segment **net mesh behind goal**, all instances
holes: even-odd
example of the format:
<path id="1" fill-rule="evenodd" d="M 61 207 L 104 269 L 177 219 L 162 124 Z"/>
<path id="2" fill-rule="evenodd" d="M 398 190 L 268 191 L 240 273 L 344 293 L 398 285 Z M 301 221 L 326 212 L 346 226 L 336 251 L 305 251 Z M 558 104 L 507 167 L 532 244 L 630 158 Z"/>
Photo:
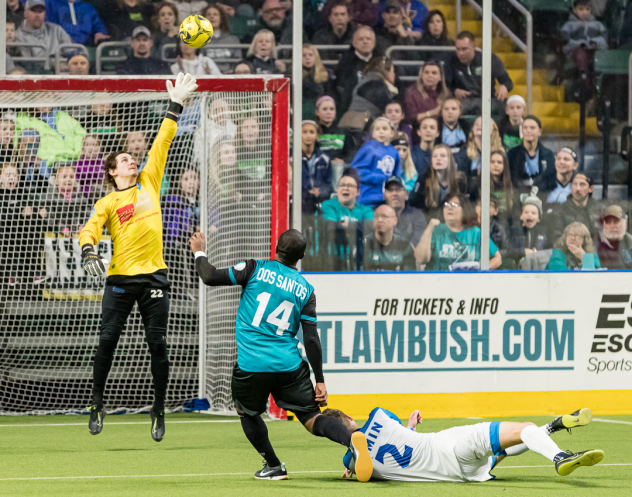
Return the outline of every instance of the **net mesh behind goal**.
<path id="1" fill-rule="evenodd" d="M 34 412 L 65 412 L 82 410 L 90 403 L 93 360 L 97 345 L 101 312 L 100 304 L 105 278 L 88 278 L 82 270 L 78 233 L 96 201 L 113 190 L 104 183 L 103 161 L 111 151 L 128 150 L 142 166 L 169 106 L 163 80 L 85 80 L 75 84 L 51 79 L 41 88 L 32 82 L 24 88 L 35 91 L 0 91 L 0 334 L 0 414 Z M 186 241 L 198 227 L 207 234 L 209 259 L 218 267 L 226 267 L 248 258 L 269 258 L 273 232 L 280 227 L 274 181 L 279 177 L 272 158 L 280 152 L 277 120 L 285 121 L 284 144 L 287 155 L 287 98 L 280 102 L 277 96 L 278 83 L 266 92 L 266 80 L 252 78 L 250 84 L 237 79 L 201 80 L 199 90 L 186 102 L 168 158 L 161 193 L 165 261 L 169 267 L 171 311 L 168 332 L 170 371 L 167 406 L 174 409 L 195 398 L 207 397 L 213 411 L 231 411 L 230 376 L 236 357 L 234 325 L 239 296 L 238 288 L 200 290 L 192 254 Z M 153 403 L 153 388 L 142 320 L 135 305 L 119 342 L 104 395 L 107 410 L 141 410 Z M 112 241 L 106 232 L 97 250 L 108 261 L 112 255 Z M 132 91 L 139 86 L 154 91 Z"/>

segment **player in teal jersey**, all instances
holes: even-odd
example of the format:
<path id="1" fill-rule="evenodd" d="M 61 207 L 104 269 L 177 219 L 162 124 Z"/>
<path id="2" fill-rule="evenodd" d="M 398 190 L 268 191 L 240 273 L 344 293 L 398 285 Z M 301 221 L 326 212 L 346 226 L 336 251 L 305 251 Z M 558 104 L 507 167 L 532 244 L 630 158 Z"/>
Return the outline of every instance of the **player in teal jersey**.
<path id="1" fill-rule="evenodd" d="M 231 384 L 232 395 L 246 437 L 265 460 L 264 468 L 254 474 L 257 479 L 283 480 L 288 478 L 285 466 L 277 457 L 269 440 L 266 426 L 260 415 L 266 411 L 268 396 L 272 394 L 278 406 L 293 412 L 310 433 L 330 439 L 347 447 L 362 446 L 366 452 L 366 440 L 363 433 L 351 434 L 340 420 L 322 415 L 319 407 L 327 406 L 327 396 L 322 367 L 322 351 L 317 329 L 316 300 L 314 289 L 297 270 L 296 264 L 305 254 L 306 240 L 298 230 L 289 230 L 281 234 L 277 242 L 276 257 L 271 261 L 247 260 L 227 269 L 218 269 L 209 263 L 205 254 L 206 242 L 203 234 L 197 233 L 189 240 L 195 259 L 196 270 L 205 284 L 211 286 L 224 286 L 239 285 L 243 288 L 236 321 L 236 337 L 238 352 L 238 361 L 234 368 Z M 311 383 L 309 366 L 300 353 L 296 336 L 301 326 L 303 331 L 303 345 L 316 380 L 316 388 Z"/>

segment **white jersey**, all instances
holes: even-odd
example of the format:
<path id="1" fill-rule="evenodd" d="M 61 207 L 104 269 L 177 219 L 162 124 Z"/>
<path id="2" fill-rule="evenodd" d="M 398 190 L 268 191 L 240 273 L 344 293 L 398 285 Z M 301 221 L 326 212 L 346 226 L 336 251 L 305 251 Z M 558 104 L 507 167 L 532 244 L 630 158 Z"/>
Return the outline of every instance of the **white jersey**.
<path id="1" fill-rule="evenodd" d="M 437 433 L 420 433 L 404 427 L 395 415 L 382 408 L 375 408 L 371 413 L 368 420 L 360 430 L 366 435 L 369 452 L 373 462 L 373 478 L 385 480 L 418 481 L 446 481 L 455 482 L 484 481 L 495 478 L 488 473 L 493 464 L 492 452 L 489 435 L 490 423 L 484 423 L 448 429 Z M 349 450 L 343 461 L 346 467 L 353 470 L 354 461 Z"/>

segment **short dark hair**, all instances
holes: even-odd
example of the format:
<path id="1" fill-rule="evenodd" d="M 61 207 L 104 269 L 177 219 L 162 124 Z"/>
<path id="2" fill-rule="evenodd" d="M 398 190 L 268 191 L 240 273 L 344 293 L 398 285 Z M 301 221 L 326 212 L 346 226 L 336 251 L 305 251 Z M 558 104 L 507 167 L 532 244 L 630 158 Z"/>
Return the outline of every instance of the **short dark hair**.
<path id="1" fill-rule="evenodd" d="M 591 7 L 591 0 L 575 0 L 573 4 L 573 6 L 574 8 L 580 6 L 586 6 Z"/>
<path id="2" fill-rule="evenodd" d="M 471 41 L 474 45 L 476 39 L 474 34 L 470 31 L 466 30 L 459 32 L 456 39 L 459 40 L 467 39 Z"/>
<path id="3" fill-rule="evenodd" d="M 295 229 L 289 229 L 281 234 L 278 239 L 276 250 L 277 254 L 281 256 L 286 263 L 295 264 L 304 257 L 306 248 L 306 242 L 305 238 L 301 232 Z"/>
<path id="4" fill-rule="evenodd" d="M 345 414 L 340 410 L 327 408 L 328 409 L 326 409 L 322 411 L 322 415 L 327 417 L 331 417 L 340 421 L 344 424 L 346 424 L 347 418 Z"/>
<path id="5" fill-rule="evenodd" d="M 110 153 L 106 159 L 104 164 L 105 176 L 105 182 L 116 188 L 116 183 L 114 177 L 110 173 L 111 170 L 115 170 L 117 166 L 117 157 L 122 154 L 129 153 L 125 151 L 119 150 L 120 151 Z"/>

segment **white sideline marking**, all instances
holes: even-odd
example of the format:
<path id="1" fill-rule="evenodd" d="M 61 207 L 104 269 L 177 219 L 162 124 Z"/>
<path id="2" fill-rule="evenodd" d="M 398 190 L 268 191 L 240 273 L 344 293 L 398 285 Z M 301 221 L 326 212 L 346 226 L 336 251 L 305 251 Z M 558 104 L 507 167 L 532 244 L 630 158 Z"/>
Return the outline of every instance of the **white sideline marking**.
<path id="1" fill-rule="evenodd" d="M 593 418 L 592 421 L 596 421 L 600 422 L 611 423 L 621 424 L 632 425 L 632 422 L 617 420 L 603 419 L 597 418 Z"/>
<path id="2" fill-rule="evenodd" d="M 217 473 L 195 474 L 174 474 L 152 475 L 118 475 L 96 476 L 74 476 L 52 477 L 11 478 L 0 478 L 0 481 L 55 480 L 78 479 L 105 479 L 128 478 L 152 478 L 175 477 L 189 477 L 212 476 L 234 476 L 251 475 L 254 473 L 248 472 L 249 473 L 240 472 L 238 473 Z M 502 468 L 507 469 L 530 468 L 550 468 L 554 465 L 551 464 L 547 465 L 511 466 L 499 466 L 492 469 L 494 470 Z M 325 470 L 323 471 L 293 471 L 289 472 L 290 475 L 297 474 L 341 473 L 342 470 Z M 616 464 L 598 464 L 597 467 L 608 466 L 632 466 L 632 463 L 622 463 Z"/>
<path id="3" fill-rule="evenodd" d="M 41 424 L 0 424 L 0 428 L 5 427 L 28 427 L 35 426 L 33 427 L 54 426 L 83 426 L 88 424 L 86 423 L 43 423 Z M 168 421 L 168 424 L 181 424 L 204 423 L 230 423 L 241 422 L 238 418 L 237 420 L 201 420 L 179 421 Z M 151 424 L 151 420 L 146 422 L 125 422 L 107 423 L 106 426 L 117 425 L 147 425 Z M 263 420 L 266 421 L 275 421 L 273 420 Z"/>

